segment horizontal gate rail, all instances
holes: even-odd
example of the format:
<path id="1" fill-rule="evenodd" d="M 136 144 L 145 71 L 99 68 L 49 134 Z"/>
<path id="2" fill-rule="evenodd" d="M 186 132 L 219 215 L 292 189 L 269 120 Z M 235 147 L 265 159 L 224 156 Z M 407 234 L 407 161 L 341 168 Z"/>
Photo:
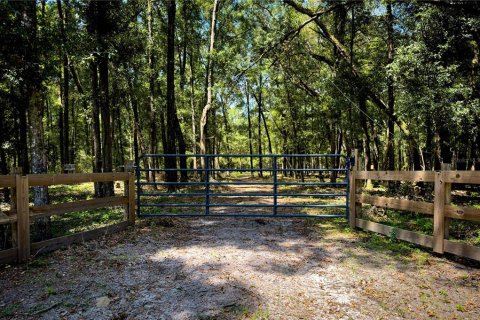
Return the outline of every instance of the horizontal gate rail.
<path id="1" fill-rule="evenodd" d="M 141 156 L 136 166 L 137 186 L 137 208 L 139 216 L 209 216 L 216 217 L 223 216 L 238 217 L 242 216 L 257 217 L 298 217 L 333 218 L 348 217 L 349 203 L 349 173 L 351 159 L 345 155 L 331 154 L 213 154 L 146 154 Z M 204 168 L 167 168 L 160 165 L 169 157 L 175 158 L 175 165 L 178 159 L 203 159 Z M 340 213 L 325 214 L 285 213 L 278 211 L 286 208 L 297 209 L 341 209 Z M 264 198 L 274 203 L 217 203 L 220 198 L 233 200 L 237 198 L 243 199 L 251 197 L 256 199 Z M 307 200 L 324 199 L 322 203 L 295 203 L 291 204 L 278 202 L 287 199 L 298 199 L 303 197 Z M 168 176 L 172 171 L 181 175 L 180 181 L 165 181 L 162 175 Z M 248 208 L 254 211 L 247 212 L 225 212 L 223 208 Z M 256 167 L 247 168 L 252 164 L 253 159 L 265 159 L 266 168 L 262 168 L 262 162 Z M 204 212 L 178 212 L 178 209 L 199 208 Z M 269 191 L 248 190 L 257 186 L 270 187 Z M 242 190 L 242 185 L 247 192 L 238 192 L 238 190 L 227 190 L 223 193 L 221 187 L 234 188 Z M 345 199 L 343 203 L 324 203 L 329 199 Z M 256 209 L 272 208 L 272 213 L 259 213 Z M 322 157 L 331 162 L 330 166 L 321 167 Z M 254 177 L 254 173 L 258 174 L 260 180 L 270 179 L 270 181 L 248 181 Z M 182 203 L 180 199 L 189 200 L 185 197 L 193 197 L 193 203 Z M 301 187 L 310 188 L 303 192 L 299 189 L 291 189 L 287 187 Z M 329 174 L 332 181 L 324 181 L 324 173 Z M 242 163 L 242 157 L 251 160 Z M 153 212 L 147 208 L 161 210 Z M 223 178 L 224 172 L 229 177 Z M 145 162 L 147 167 L 140 166 Z M 321 181 L 311 181 L 317 178 Z M 236 175 L 232 179 L 231 174 Z M 295 179 L 302 181 L 291 181 Z"/>
<path id="2" fill-rule="evenodd" d="M 235 197 L 263 197 L 274 196 L 276 193 L 210 193 L 210 196 Z M 330 194 L 310 194 L 306 193 L 304 194 L 300 193 L 296 194 L 285 194 L 277 193 L 276 195 L 279 197 L 346 197 L 347 195 L 346 193 Z M 163 197 L 189 196 L 203 196 L 206 194 L 203 192 L 201 193 L 141 193 L 140 196 Z"/>

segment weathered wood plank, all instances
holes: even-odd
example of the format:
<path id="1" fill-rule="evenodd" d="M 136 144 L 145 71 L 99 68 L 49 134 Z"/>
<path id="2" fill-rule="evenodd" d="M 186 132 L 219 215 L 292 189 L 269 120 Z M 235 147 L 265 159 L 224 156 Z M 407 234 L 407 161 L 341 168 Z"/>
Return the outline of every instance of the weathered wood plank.
<path id="1" fill-rule="evenodd" d="M 480 209 L 476 208 L 459 206 L 447 205 L 445 205 L 445 211 L 444 209 L 445 215 L 446 217 L 467 220 L 476 221 L 480 221 Z"/>
<path id="2" fill-rule="evenodd" d="M 16 175 L 16 199 L 17 221 L 17 237 L 16 241 L 18 250 L 18 262 L 26 262 L 30 257 L 30 228 L 29 205 L 29 182 L 27 176 Z"/>
<path id="3" fill-rule="evenodd" d="M 17 248 L 12 248 L 8 249 L 0 251 L 0 265 L 6 264 L 13 263 L 17 261 L 17 256 L 18 252 Z"/>
<path id="4" fill-rule="evenodd" d="M 389 236 L 395 235 L 395 238 L 401 240 L 413 243 L 419 245 L 431 248 L 433 245 L 433 237 L 402 229 L 392 227 L 381 224 L 374 222 L 361 219 L 356 219 L 356 223 L 357 227 L 366 230 L 374 232 L 383 234 Z"/>
<path id="5" fill-rule="evenodd" d="M 363 180 L 372 180 L 395 181 L 402 181 L 425 182 L 434 182 L 435 176 L 435 172 L 431 171 L 358 171 L 356 178 Z"/>
<path id="6" fill-rule="evenodd" d="M 472 184 L 480 184 L 480 171 L 445 171 L 444 174 L 444 178 L 445 182 L 450 183 Z"/>
<path id="7" fill-rule="evenodd" d="M 433 216 L 434 204 L 425 202 L 415 201 L 403 199 L 398 199 L 385 197 L 357 194 L 355 198 L 357 202 L 374 205 L 382 208 L 407 211 L 416 212 L 431 215 Z M 480 208 L 465 207 L 461 206 L 445 205 L 444 216 L 448 218 L 476 221 L 480 221 Z"/>
<path id="8" fill-rule="evenodd" d="M 393 209 L 406 211 L 417 212 L 426 214 L 433 215 L 434 206 L 433 203 L 403 199 L 390 198 L 386 197 L 365 195 L 361 194 L 356 194 L 356 201 L 362 203 L 369 204 L 388 209 Z"/>
<path id="9" fill-rule="evenodd" d="M 31 247 L 32 251 L 35 255 L 50 252 L 62 248 L 64 248 L 76 243 L 82 243 L 86 241 L 98 238 L 118 232 L 126 229 L 130 225 L 128 221 L 124 221 L 116 224 L 101 228 L 93 230 L 62 237 L 56 238 L 34 243 L 32 243 Z"/>
<path id="10" fill-rule="evenodd" d="M 29 180 L 30 186 L 46 186 L 53 185 L 72 184 L 76 184 L 92 182 L 120 181 L 128 180 L 128 172 L 112 172 L 110 173 L 85 173 L 63 174 L 41 174 L 29 175 Z"/>
<path id="11" fill-rule="evenodd" d="M 5 188 L 7 187 L 11 188 L 15 187 L 15 175 L 1 175 L 0 178 L 0 186 L 1 188 Z"/>
<path id="12" fill-rule="evenodd" d="M 473 246 L 461 243 L 451 241 L 447 240 L 444 240 L 444 251 L 450 253 L 463 257 L 464 257 L 480 261 L 480 247 Z"/>
<path id="13" fill-rule="evenodd" d="M 434 217 L 433 221 L 434 225 L 433 230 L 433 235 L 434 239 L 433 246 L 433 251 L 437 253 L 443 254 L 444 249 L 443 248 L 445 233 L 445 197 L 446 188 L 444 180 L 444 176 L 442 172 L 436 172 L 435 175 L 434 198 Z"/>
<path id="14" fill-rule="evenodd" d="M 107 197 L 105 198 L 101 198 L 71 202 L 55 204 L 33 207 L 30 208 L 30 214 L 32 218 L 46 217 L 53 215 L 60 215 L 71 212 L 91 210 L 106 207 L 119 206 L 123 206 L 128 204 L 128 197 Z"/>
<path id="15" fill-rule="evenodd" d="M 17 217 L 16 214 L 11 214 L 7 215 L 3 213 L 0 213 L 0 225 L 14 223 L 17 221 Z"/>

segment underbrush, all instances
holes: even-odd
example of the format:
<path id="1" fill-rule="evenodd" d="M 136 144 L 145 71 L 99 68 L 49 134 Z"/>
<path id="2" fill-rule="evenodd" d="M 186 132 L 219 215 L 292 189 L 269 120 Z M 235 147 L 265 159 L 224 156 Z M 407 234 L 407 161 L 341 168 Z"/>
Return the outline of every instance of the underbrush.
<path id="1" fill-rule="evenodd" d="M 376 222 L 395 227 L 409 230 L 428 235 L 432 235 L 433 231 L 433 216 L 413 212 L 385 209 L 368 205 L 364 205 L 362 215 L 367 219 Z M 416 201 L 433 202 L 434 198 L 434 191 L 432 183 L 415 184 L 407 182 L 392 184 L 370 184 L 364 189 L 366 194 L 412 200 Z M 450 219 L 449 235 L 449 239 L 473 245 L 480 246 L 480 222 L 455 219 Z M 480 208 L 480 195 L 477 187 L 467 186 L 459 186 L 453 185 L 451 204 L 453 205 Z"/>

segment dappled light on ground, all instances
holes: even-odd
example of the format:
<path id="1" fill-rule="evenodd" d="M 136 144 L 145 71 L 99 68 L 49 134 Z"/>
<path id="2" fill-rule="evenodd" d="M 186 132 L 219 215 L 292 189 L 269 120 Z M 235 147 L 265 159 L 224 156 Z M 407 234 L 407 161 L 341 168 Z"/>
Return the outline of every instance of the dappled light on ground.
<path id="1" fill-rule="evenodd" d="M 430 318 L 432 314 L 439 318 L 456 318 L 476 319 L 480 314 L 477 302 L 480 274 L 477 270 L 429 255 L 429 253 L 376 236 L 350 233 L 341 220 L 320 221 L 287 219 L 153 219 L 141 220 L 135 230 L 123 232 L 99 241 L 93 241 L 37 259 L 27 266 L 5 268 L 0 275 L 2 316 L 18 318 L 67 319 L 264 319 L 325 319 Z"/>

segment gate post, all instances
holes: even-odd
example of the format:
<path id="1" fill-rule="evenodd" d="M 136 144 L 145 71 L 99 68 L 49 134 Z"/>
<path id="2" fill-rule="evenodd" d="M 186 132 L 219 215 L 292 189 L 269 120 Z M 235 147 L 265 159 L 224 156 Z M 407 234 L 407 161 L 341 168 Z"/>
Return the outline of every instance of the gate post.
<path id="1" fill-rule="evenodd" d="M 434 200 L 434 214 L 433 245 L 433 251 L 437 253 L 444 254 L 444 248 L 445 222 L 444 216 L 445 202 L 446 198 L 445 197 L 446 188 L 444 180 L 444 175 L 442 171 L 435 173 Z"/>
<path id="2" fill-rule="evenodd" d="M 205 214 L 207 215 L 209 214 L 210 204 L 210 157 L 207 155 L 205 155 Z"/>
<path id="3" fill-rule="evenodd" d="M 359 166 L 358 149 L 354 149 L 354 164 L 350 172 L 349 179 L 350 177 L 349 186 L 349 222 L 350 228 L 355 229 L 356 225 L 357 207 L 361 212 L 361 205 L 357 206 L 356 201 L 356 194 L 357 190 L 356 183 L 356 171 L 358 170 Z"/>
<path id="4" fill-rule="evenodd" d="M 125 207 L 124 219 L 132 225 L 136 224 L 135 223 L 135 183 L 133 169 L 133 161 L 130 160 L 125 163 L 125 172 L 128 172 L 128 180 L 124 181 L 124 194 L 127 198 L 128 201 Z"/>
<path id="5" fill-rule="evenodd" d="M 276 154 L 273 158 L 273 197 L 274 195 L 273 204 L 273 214 L 276 215 L 277 213 L 277 194 L 278 190 L 277 183 L 277 158 Z"/>
<path id="6" fill-rule="evenodd" d="M 451 202 L 451 194 L 452 184 L 450 183 L 445 183 L 445 204 L 450 204 Z M 450 218 L 446 217 L 445 216 L 444 225 L 444 238 L 448 240 L 449 236 Z M 444 171 L 448 171 L 452 170 L 452 165 L 450 164 L 442 163 L 441 166 L 441 170 Z"/>

